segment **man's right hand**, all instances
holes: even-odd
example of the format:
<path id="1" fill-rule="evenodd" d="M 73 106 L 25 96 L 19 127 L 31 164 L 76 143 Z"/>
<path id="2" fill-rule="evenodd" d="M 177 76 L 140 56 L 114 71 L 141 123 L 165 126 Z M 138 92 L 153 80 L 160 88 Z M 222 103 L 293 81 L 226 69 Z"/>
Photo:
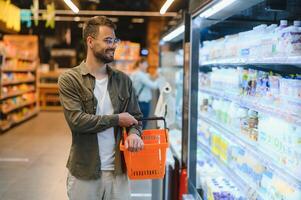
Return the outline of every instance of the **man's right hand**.
<path id="1" fill-rule="evenodd" d="M 138 122 L 133 116 L 126 112 L 118 114 L 119 118 L 119 126 L 122 127 L 129 127 L 133 125 L 137 125 L 138 123 Z"/>

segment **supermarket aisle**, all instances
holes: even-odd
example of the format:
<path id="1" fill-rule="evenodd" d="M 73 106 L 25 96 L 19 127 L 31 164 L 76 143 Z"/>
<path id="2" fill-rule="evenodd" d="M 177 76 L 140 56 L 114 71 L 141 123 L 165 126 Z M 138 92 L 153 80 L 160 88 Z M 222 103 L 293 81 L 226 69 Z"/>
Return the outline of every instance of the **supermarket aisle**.
<path id="1" fill-rule="evenodd" d="M 65 185 L 67 171 L 65 165 L 68 155 L 71 139 L 69 135 L 69 131 L 64 119 L 63 113 L 57 112 L 49 113 L 41 112 L 37 117 L 23 124 L 0 136 L 0 200 L 67 200 Z M 132 182 L 132 192 L 133 200 L 146 200 L 151 199 L 150 190 L 151 192 L 151 185 L 150 181 Z"/>

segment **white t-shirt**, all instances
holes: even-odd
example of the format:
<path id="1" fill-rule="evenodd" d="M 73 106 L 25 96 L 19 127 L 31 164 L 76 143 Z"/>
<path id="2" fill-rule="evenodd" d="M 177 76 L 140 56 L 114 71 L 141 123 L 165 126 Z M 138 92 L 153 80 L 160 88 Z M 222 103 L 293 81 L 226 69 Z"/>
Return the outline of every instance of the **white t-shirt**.
<path id="1" fill-rule="evenodd" d="M 101 163 L 101 170 L 114 170 L 115 150 L 115 148 L 114 127 L 107 129 L 97 134 L 98 138 L 99 151 Z M 107 88 L 108 82 L 108 77 L 106 77 L 98 81 L 96 78 L 95 90 L 94 88 L 94 94 L 97 99 L 98 102 L 96 111 L 96 115 L 110 115 L 114 113 L 113 107 L 111 101 Z"/>

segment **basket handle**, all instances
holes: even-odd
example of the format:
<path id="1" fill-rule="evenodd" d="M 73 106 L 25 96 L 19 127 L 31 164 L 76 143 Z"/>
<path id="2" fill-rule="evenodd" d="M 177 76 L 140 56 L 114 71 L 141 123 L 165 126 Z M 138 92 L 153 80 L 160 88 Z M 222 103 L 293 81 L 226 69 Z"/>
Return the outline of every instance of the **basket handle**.
<path id="1" fill-rule="evenodd" d="M 167 137 L 168 137 L 167 128 L 166 121 L 164 117 L 150 117 L 146 118 L 135 118 L 139 121 L 157 121 L 162 120 L 164 123 L 164 128 L 166 136 L 166 142 L 168 142 L 169 139 Z"/>
<path id="2" fill-rule="evenodd" d="M 150 120 L 154 121 L 163 120 L 164 122 L 164 128 L 166 136 L 166 142 L 168 143 L 169 140 L 168 137 L 166 122 L 165 118 L 163 117 L 151 117 L 147 118 L 136 118 L 136 120 L 141 121 L 152 121 Z M 123 150 L 124 150 L 124 145 L 121 143 L 124 143 L 124 140 L 127 136 L 127 132 L 125 127 L 122 128 L 123 136 L 122 141 L 120 143 L 120 149 Z M 149 147 L 155 146 L 157 145 L 148 144 Z"/>
<path id="3" fill-rule="evenodd" d="M 164 121 L 164 127 L 165 131 L 167 129 L 166 122 L 166 121 L 164 117 L 149 117 L 147 118 L 136 118 L 136 120 L 141 121 L 157 121 L 161 120 Z"/>

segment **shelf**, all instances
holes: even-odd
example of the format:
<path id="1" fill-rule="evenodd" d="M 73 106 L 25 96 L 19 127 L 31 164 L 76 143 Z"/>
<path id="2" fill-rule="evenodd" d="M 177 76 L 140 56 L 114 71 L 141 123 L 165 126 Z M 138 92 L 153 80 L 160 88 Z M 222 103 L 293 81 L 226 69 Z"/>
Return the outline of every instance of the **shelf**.
<path id="1" fill-rule="evenodd" d="M 26 80 L 19 80 L 7 82 L 2 82 L 2 86 L 12 85 L 17 84 L 28 83 L 37 81 L 34 79 L 28 79 Z"/>
<path id="2" fill-rule="evenodd" d="M 239 134 L 235 134 L 235 131 L 230 129 L 230 128 L 220 125 L 220 123 L 213 120 L 204 115 L 200 115 L 200 119 L 211 125 L 218 130 L 232 142 L 237 144 L 244 148 L 256 158 L 257 158 L 266 166 L 273 171 L 277 172 L 277 175 L 280 175 L 285 180 L 289 179 L 293 181 L 297 184 L 301 184 L 301 177 L 296 177 L 296 174 L 292 174 L 283 167 L 278 166 L 278 164 L 274 163 L 273 158 L 269 155 L 262 149 L 260 148 L 258 144 L 253 143 L 249 141 L 243 137 L 238 135 Z"/>
<path id="3" fill-rule="evenodd" d="M 30 118 L 38 113 L 38 110 L 36 110 L 28 114 L 22 118 L 18 120 L 13 123 L 14 125 L 22 122 Z"/>
<path id="4" fill-rule="evenodd" d="M 32 112 L 27 114 L 20 119 L 16 121 L 9 124 L 10 125 L 2 126 L 0 127 L 1 131 L 5 131 L 9 129 L 13 126 L 18 124 L 32 117 L 38 113 L 38 112 L 37 108 L 36 110 Z"/>
<path id="5" fill-rule="evenodd" d="M 0 99 L 1 103 L 0 110 L 0 114 L 6 116 L 1 120 L 0 130 L 4 131 L 9 129 L 15 125 L 21 123 L 35 115 L 39 112 L 38 98 L 38 79 L 37 81 L 38 76 L 37 72 L 39 64 L 39 53 L 38 55 L 39 46 L 38 36 L 32 35 L 3 35 L 3 41 L 7 50 L 6 54 L 3 58 L 3 63 L 0 69 Z M 27 93 L 31 99 L 24 98 L 22 102 L 22 96 Z M 7 104 L 2 104 L 3 100 L 8 100 Z M 10 104 L 14 102 L 17 104 Z"/>
<path id="6" fill-rule="evenodd" d="M 0 130 L 3 131 L 5 131 L 9 129 L 12 125 L 12 123 L 8 124 L 4 126 L 0 126 Z"/>
<path id="7" fill-rule="evenodd" d="M 54 89 L 58 89 L 58 84 L 56 83 L 40 83 L 39 86 L 39 88 Z"/>
<path id="8" fill-rule="evenodd" d="M 36 103 L 36 100 L 28 102 L 26 102 L 16 106 L 12 107 L 11 108 L 2 110 L 3 115 L 4 114 L 6 114 L 10 113 L 10 112 L 23 107 Z"/>
<path id="9" fill-rule="evenodd" d="M 283 65 L 288 65 L 301 66 L 301 56 L 290 56 L 288 57 L 279 57 L 261 58 L 260 60 L 253 58 L 234 58 L 220 59 L 202 62 L 201 65 L 201 66 L 210 65 L 274 65 L 274 64 L 278 65 L 282 64 Z"/>
<path id="10" fill-rule="evenodd" d="M 209 94 L 215 97 L 222 98 L 236 103 L 242 107 L 246 107 L 250 109 L 255 110 L 262 113 L 272 115 L 270 116 L 275 116 L 282 119 L 287 120 L 287 121 L 301 126 L 301 116 L 292 113 L 286 112 L 282 109 L 276 108 L 277 107 L 272 107 L 269 105 L 265 105 L 257 101 L 251 100 L 249 99 L 253 97 L 247 97 L 228 94 L 227 93 L 223 91 L 205 88 L 200 88 L 199 91 L 202 92 Z"/>
<path id="11" fill-rule="evenodd" d="M 221 171 L 225 173 L 226 176 L 224 177 L 230 178 L 230 179 L 244 194 L 252 196 L 255 194 L 253 193 L 257 193 L 257 200 L 262 199 L 259 195 L 260 195 L 257 191 L 256 186 L 250 187 L 250 183 L 244 179 L 243 179 L 241 175 L 234 172 L 233 169 L 220 160 L 214 155 L 212 153 L 210 150 L 210 148 L 204 144 L 198 141 L 197 143 L 199 148 L 205 153 L 208 155 L 211 155 L 211 157 L 214 163 L 219 167 Z"/>
<path id="12" fill-rule="evenodd" d="M 20 68 L 22 69 L 18 68 L 4 68 L 3 67 L 2 72 L 33 72 L 37 69 L 33 68 L 22 68 L 24 69 Z"/>
<path id="13" fill-rule="evenodd" d="M 18 92 L 11 94 L 0 97 L 0 100 L 4 100 L 4 99 L 13 97 L 21 95 L 27 93 L 35 91 L 35 89 L 31 89 L 29 90 Z"/>
<path id="14" fill-rule="evenodd" d="M 49 72 L 39 72 L 39 76 L 40 80 L 42 78 L 56 78 L 56 79 L 63 73 L 59 71 L 51 71 Z"/>
<path id="15" fill-rule="evenodd" d="M 41 105 L 40 110 L 45 111 L 62 111 L 63 110 L 62 106 L 42 106 Z"/>
<path id="16" fill-rule="evenodd" d="M 33 62 L 39 59 L 37 58 L 27 58 L 19 56 L 14 56 L 6 55 L 5 58 L 8 59 L 17 59 L 27 61 Z"/>

